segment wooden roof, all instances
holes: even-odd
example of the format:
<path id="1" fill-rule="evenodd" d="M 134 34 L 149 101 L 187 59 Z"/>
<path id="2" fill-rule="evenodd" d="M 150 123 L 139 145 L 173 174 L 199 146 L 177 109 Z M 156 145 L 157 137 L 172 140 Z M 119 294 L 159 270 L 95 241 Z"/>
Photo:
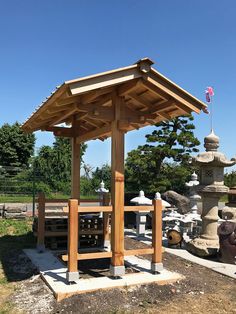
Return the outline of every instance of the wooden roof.
<path id="1" fill-rule="evenodd" d="M 54 91 L 33 113 L 24 123 L 22 127 L 25 132 L 33 132 L 37 130 L 48 131 L 54 132 L 55 135 L 68 137 L 77 136 L 80 142 L 98 138 L 103 140 L 110 136 L 111 132 L 111 123 L 114 118 L 114 95 L 119 96 L 122 100 L 122 110 L 119 124 L 119 128 L 125 132 L 179 116 L 193 112 L 198 113 L 207 106 L 202 102 L 168 79 L 151 67 L 153 63 L 149 58 L 143 58 L 133 65 L 65 82 Z M 68 127 L 63 127 L 57 126 L 65 122 Z"/>

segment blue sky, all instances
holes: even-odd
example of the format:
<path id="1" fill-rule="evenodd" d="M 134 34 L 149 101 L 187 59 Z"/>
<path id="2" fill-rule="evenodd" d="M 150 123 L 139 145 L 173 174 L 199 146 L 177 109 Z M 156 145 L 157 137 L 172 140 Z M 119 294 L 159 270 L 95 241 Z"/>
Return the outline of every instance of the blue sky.
<path id="1" fill-rule="evenodd" d="M 210 85 L 215 88 L 214 107 L 214 132 L 221 137 L 221 148 L 230 158 L 236 154 L 236 139 L 234 135 L 236 112 L 236 21 L 235 17 L 236 2 L 232 0 L 220 1 L 185 0 L 145 1 L 134 0 L 118 1 L 43 0 L 39 1 L 26 0 L 0 1 L 0 125 L 6 122 L 11 123 L 17 120 L 22 123 L 35 108 L 56 86 L 67 80 L 131 64 L 143 57 L 149 57 L 155 61 L 154 67 L 163 74 L 200 99 L 204 101 L 204 89 Z M 84 160 L 95 167 L 110 160 L 110 142 L 91 141 Z M 145 142 L 145 135 L 153 129 L 150 127 L 131 132 L 126 137 L 126 152 Z M 201 141 L 210 131 L 209 117 L 203 113 L 195 118 L 196 134 Z M 52 135 L 40 132 L 37 136 L 37 146 L 52 143 Z"/>

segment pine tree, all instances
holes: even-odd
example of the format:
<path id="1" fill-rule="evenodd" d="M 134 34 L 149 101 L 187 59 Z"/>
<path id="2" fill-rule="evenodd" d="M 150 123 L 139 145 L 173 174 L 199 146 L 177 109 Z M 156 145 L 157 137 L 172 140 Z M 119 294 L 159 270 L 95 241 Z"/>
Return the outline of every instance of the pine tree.
<path id="1" fill-rule="evenodd" d="M 156 125 L 156 129 L 150 134 L 146 135 L 147 143 L 135 150 L 131 151 L 128 155 L 126 162 L 126 181 L 127 190 L 132 191 L 143 189 L 148 192 L 154 192 L 158 190 L 163 191 L 173 187 L 173 181 L 176 189 L 176 176 L 172 176 L 175 171 L 178 176 L 181 190 L 183 189 L 183 176 L 186 177 L 189 175 L 191 170 L 188 161 L 191 153 L 198 152 L 197 146 L 200 144 L 199 140 L 195 137 L 193 131 L 195 127 L 193 123 L 193 116 L 176 117 L 169 121 L 161 122 Z"/>

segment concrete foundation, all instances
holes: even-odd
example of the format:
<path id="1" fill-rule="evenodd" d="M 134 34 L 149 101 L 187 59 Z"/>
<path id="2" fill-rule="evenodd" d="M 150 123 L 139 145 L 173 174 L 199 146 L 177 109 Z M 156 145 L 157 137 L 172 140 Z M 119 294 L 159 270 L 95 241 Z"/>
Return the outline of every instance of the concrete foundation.
<path id="1" fill-rule="evenodd" d="M 163 271 L 164 267 L 163 269 L 163 264 L 161 263 L 151 263 L 151 270 L 154 274 L 161 273 L 159 272 Z"/>
<path id="2" fill-rule="evenodd" d="M 110 272 L 111 276 L 116 277 L 120 277 L 124 275 L 125 275 L 125 266 L 116 266 L 110 265 Z"/>
<path id="3" fill-rule="evenodd" d="M 151 283 L 155 283 L 161 285 L 173 283 L 184 278 L 184 277 L 177 273 L 171 272 L 164 269 L 160 274 L 156 275 L 152 274 L 150 270 L 150 261 L 134 256 L 129 256 L 125 257 L 125 263 L 128 265 L 133 267 L 137 272 L 121 276 L 121 277 L 115 280 L 113 278 L 104 276 L 102 277 L 94 277 L 86 279 L 80 279 L 75 284 L 69 285 L 66 277 L 67 269 L 63 263 L 58 260 L 51 252 L 47 250 L 43 253 L 39 253 L 34 249 L 23 250 L 33 263 L 38 269 L 42 278 L 52 291 L 58 301 L 73 295 L 106 289 L 126 287 L 134 285 L 142 285 Z"/>
<path id="4" fill-rule="evenodd" d="M 77 282 L 79 279 L 79 272 L 66 272 L 66 278 L 69 283 L 73 282 Z"/>
<path id="5" fill-rule="evenodd" d="M 37 248 L 36 248 L 38 252 L 38 253 L 42 253 L 45 252 L 45 245 L 37 245 Z"/>

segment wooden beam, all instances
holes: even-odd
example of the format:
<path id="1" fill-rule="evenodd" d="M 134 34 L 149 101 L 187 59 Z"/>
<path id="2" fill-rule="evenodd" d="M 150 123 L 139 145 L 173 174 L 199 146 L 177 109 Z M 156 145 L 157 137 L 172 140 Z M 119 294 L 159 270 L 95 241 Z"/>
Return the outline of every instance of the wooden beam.
<path id="1" fill-rule="evenodd" d="M 157 91 L 164 93 L 165 93 L 177 101 L 181 103 L 189 108 L 193 111 L 197 113 L 200 113 L 201 109 L 199 104 L 195 105 L 196 101 L 193 100 L 195 99 L 189 99 L 187 98 L 191 98 L 186 95 L 186 91 L 182 96 L 176 93 L 177 89 L 175 88 L 171 89 L 167 87 L 168 86 L 164 84 L 149 76 L 147 76 L 147 82 L 148 82 L 155 87 Z"/>
<path id="2" fill-rule="evenodd" d="M 102 137 L 100 136 L 106 135 L 111 132 L 111 125 L 106 125 L 106 126 L 99 128 L 97 128 L 91 131 L 89 131 L 85 133 L 84 134 L 77 137 L 77 141 L 82 143 L 83 142 L 87 142 L 85 141 L 91 140 L 95 138 Z"/>
<path id="3" fill-rule="evenodd" d="M 66 119 L 70 117 L 78 111 L 78 109 L 76 108 L 74 108 L 72 109 L 68 111 L 68 110 L 61 112 L 61 113 L 60 117 L 53 120 L 52 121 L 50 125 L 52 126 L 55 125 L 59 124 L 63 122 L 65 122 Z"/>
<path id="4" fill-rule="evenodd" d="M 152 83 L 148 81 L 148 76 L 145 77 L 147 78 L 143 78 L 142 82 L 144 85 L 148 90 L 150 92 L 154 95 L 158 95 L 158 97 L 162 98 L 162 99 L 167 101 L 170 100 L 170 96 L 165 92 L 156 86 L 152 84 Z"/>
<path id="5" fill-rule="evenodd" d="M 72 128 L 58 127 L 54 126 L 54 127 L 53 127 L 50 126 L 46 127 L 40 130 L 44 131 L 48 131 L 53 132 L 55 136 L 69 137 L 73 137 L 74 136 L 74 132 Z"/>
<path id="6" fill-rule="evenodd" d="M 94 252 L 90 253 L 77 253 L 77 260 L 87 260 L 96 259 L 105 258 L 109 258 L 113 255 L 112 254 L 111 252 Z M 62 260 L 64 261 L 68 261 L 68 255 L 62 255 Z"/>
<path id="7" fill-rule="evenodd" d="M 90 206 L 86 207 L 78 206 L 78 212 L 81 213 L 88 213 L 95 212 L 93 213 L 97 212 L 95 213 L 102 212 L 112 212 L 112 206 Z M 68 207 L 63 207 L 63 212 L 68 213 L 69 209 Z"/>
<path id="8" fill-rule="evenodd" d="M 115 115 L 115 119 L 112 123 L 112 141 L 112 154 L 112 164 L 112 204 L 113 208 L 112 217 L 111 240 L 112 258 L 110 263 L 114 266 L 124 266 L 124 133 L 118 129 L 118 121 L 120 120 L 121 112 L 121 108 L 123 104 L 123 99 L 114 92 L 112 101 L 114 109 Z"/>
<path id="9" fill-rule="evenodd" d="M 143 205 L 139 206 L 135 205 L 136 206 L 124 206 L 124 210 L 125 212 L 129 212 L 133 211 L 131 212 L 135 211 L 133 212 L 140 211 L 145 211 L 149 212 L 154 210 L 154 206 L 150 205 Z"/>
<path id="10" fill-rule="evenodd" d="M 141 255 L 152 254 L 154 253 L 154 249 L 152 248 L 141 248 L 143 249 L 138 249 L 124 250 L 124 255 L 126 256 Z"/>
<path id="11" fill-rule="evenodd" d="M 110 87 L 106 88 L 103 88 L 96 90 L 95 91 L 91 93 L 83 94 L 81 97 L 81 103 L 82 103 L 86 104 L 94 101 L 99 97 L 106 94 L 111 94 L 114 88 L 115 87 Z"/>
<path id="12" fill-rule="evenodd" d="M 85 93 L 96 89 L 113 86 L 116 85 L 133 80 L 133 79 L 138 78 L 142 76 L 142 74 L 136 66 L 128 69 L 121 69 L 121 71 L 112 72 L 108 73 L 108 72 L 103 74 L 105 75 L 94 76 L 83 80 L 79 80 L 76 82 L 70 82 L 69 85 L 71 92 L 73 95 Z"/>
<path id="13" fill-rule="evenodd" d="M 137 80 L 133 80 L 127 83 L 122 84 L 122 85 L 117 88 L 117 92 L 118 96 L 123 96 L 128 93 L 133 91 L 134 90 L 140 85 L 141 85 L 141 80 L 139 79 L 135 79 Z"/>
<path id="14" fill-rule="evenodd" d="M 142 98 L 140 95 L 136 95 L 135 93 L 129 93 L 128 96 L 140 105 L 145 108 L 149 108 L 150 107 L 150 103 L 147 101 L 143 99 Z"/>

